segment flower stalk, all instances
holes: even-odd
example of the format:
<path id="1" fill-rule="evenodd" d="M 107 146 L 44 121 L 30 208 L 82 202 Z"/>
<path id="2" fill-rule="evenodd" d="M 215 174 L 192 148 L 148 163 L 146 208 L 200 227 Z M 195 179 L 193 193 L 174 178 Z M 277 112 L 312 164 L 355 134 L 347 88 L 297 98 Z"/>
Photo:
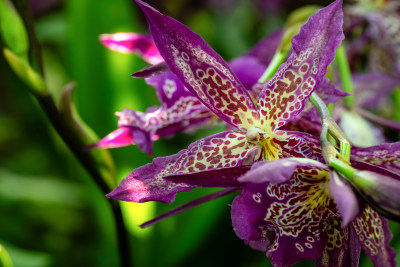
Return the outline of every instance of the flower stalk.
<path id="1" fill-rule="evenodd" d="M 343 44 L 336 49 L 336 56 L 335 58 L 338 65 L 341 81 L 343 91 L 347 92 L 348 93 L 353 94 L 354 91 L 352 82 L 351 73 L 350 67 L 348 61 L 345 48 Z M 349 96 L 348 96 L 343 99 L 345 104 L 348 108 L 353 108 L 354 106 L 354 99 L 353 95 Z"/>
<path id="2" fill-rule="evenodd" d="M 84 140 L 74 125 L 68 122 L 68 117 L 63 114 L 56 105 L 52 96 L 47 89 L 44 79 L 43 65 L 41 55 L 40 46 L 36 38 L 33 26 L 33 20 L 29 9 L 29 5 L 28 1 L 14 1 L 16 9 L 24 22 L 26 31 L 29 38 L 29 60 L 25 60 L 20 55 L 16 54 L 11 51 L 14 42 L 7 43 L 10 49 L 4 48 L 6 58 L 15 72 L 25 81 L 32 93 L 36 98 L 39 104 L 53 126 L 62 139 L 89 174 L 103 193 L 106 194 L 113 188 L 114 184 L 110 182 L 109 177 L 105 177 L 105 173 L 100 170 L 98 162 L 92 153 L 90 153 L 84 149 L 86 145 Z M 118 244 L 119 246 L 118 250 L 120 257 L 120 265 L 125 267 L 132 266 L 130 257 L 131 253 L 129 243 L 129 235 L 125 227 L 121 210 L 119 203 L 114 200 L 110 200 L 111 207 L 116 226 Z M 21 65 L 25 71 L 21 73 Z M 30 72 L 31 74 L 26 77 Z"/>

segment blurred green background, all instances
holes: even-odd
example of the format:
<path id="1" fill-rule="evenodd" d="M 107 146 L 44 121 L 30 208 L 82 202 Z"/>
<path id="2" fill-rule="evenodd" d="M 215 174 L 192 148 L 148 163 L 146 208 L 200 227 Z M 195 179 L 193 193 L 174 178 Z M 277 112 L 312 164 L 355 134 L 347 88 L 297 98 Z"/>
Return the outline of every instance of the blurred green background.
<path id="1" fill-rule="evenodd" d="M 104 196 L 80 165 L 51 126 L 39 106 L 26 87 L 11 70 L 1 54 L 0 62 L 0 242 L 8 251 L 15 266 L 118 266 L 117 244 L 111 210 Z M 79 112 L 84 121 L 101 137 L 116 129 L 118 117 L 113 114 L 125 108 L 143 111 L 148 107 L 159 104 L 153 89 L 141 80 L 131 79 L 130 74 L 148 65 L 135 55 L 121 54 L 107 50 L 98 40 L 98 36 L 103 33 L 148 31 L 144 18 L 132 1 L 124 0 L 102 1 L 89 0 L 43 1 L 32 1 L 38 39 L 41 44 L 46 80 L 56 99 L 60 97 L 61 89 L 68 81 L 77 81 L 74 97 Z M 154 203 L 137 204 L 123 203 L 124 218 L 129 231 L 132 248 L 131 256 L 135 266 L 262 266 L 270 264 L 263 252 L 253 251 L 236 237 L 231 225 L 229 204 L 235 196 L 228 196 L 177 215 L 147 229 L 140 229 L 138 225 L 172 208 L 216 189 L 197 189 L 187 193 L 180 193 L 173 205 Z M 248 1 L 242 0 L 210 1 L 155 1 L 148 1 L 159 10 L 179 20 L 201 35 L 209 44 L 227 60 L 242 54 L 259 40 L 284 24 L 285 18 L 290 11 L 306 3 L 325 5 L 332 1 Z M 135 146 L 111 150 L 119 180 L 123 179 L 131 170 L 152 160 Z M 163 156 L 175 153 L 197 139 L 222 129 L 217 128 L 200 131 L 191 136 L 181 134 L 169 140 L 163 139 L 154 143 L 154 157 Z M 396 240 L 392 244 L 399 249 L 400 241 Z M 298 266 L 310 266 L 311 262 L 303 262 Z M 398 225 L 393 224 L 398 235 Z M 365 256 L 362 261 L 368 266 Z"/>

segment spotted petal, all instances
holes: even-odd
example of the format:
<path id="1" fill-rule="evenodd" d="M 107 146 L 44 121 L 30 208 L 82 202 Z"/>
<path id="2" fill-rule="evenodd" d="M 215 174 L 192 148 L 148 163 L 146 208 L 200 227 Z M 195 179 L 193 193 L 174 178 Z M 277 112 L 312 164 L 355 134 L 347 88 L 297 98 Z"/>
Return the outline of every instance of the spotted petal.
<path id="1" fill-rule="evenodd" d="M 293 264 L 301 260 L 310 259 L 318 262 L 322 258 L 323 250 L 328 242 L 326 232 L 332 219 L 337 217 L 332 216 L 337 213 L 334 203 L 324 192 L 324 187 L 328 181 L 328 172 L 319 168 L 307 170 L 298 169 L 289 181 L 279 184 L 249 184 L 233 202 L 231 214 L 234 228 L 239 237 L 243 239 L 248 243 L 256 245 L 260 248 L 266 249 L 266 245 L 271 244 L 268 248 L 267 256 L 271 258 L 271 264 L 278 266 L 285 266 Z"/>
<path id="2" fill-rule="evenodd" d="M 365 148 L 360 148 L 352 149 L 352 158 L 385 168 L 392 171 L 396 173 L 400 173 L 400 141 L 395 143 L 389 143 L 376 146 Z"/>
<path id="3" fill-rule="evenodd" d="M 392 267 L 396 266 L 395 257 L 396 253 L 393 249 L 388 246 L 388 244 L 392 237 L 388 224 L 387 220 L 378 214 L 371 208 L 367 205 L 362 214 L 356 218 L 353 222 L 353 226 L 358 236 L 361 243 L 363 249 L 368 256 L 376 267 Z"/>
<path id="4" fill-rule="evenodd" d="M 151 64 L 157 64 L 163 62 L 163 59 L 159 53 L 150 35 L 131 33 L 120 33 L 110 34 L 104 34 L 100 35 L 100 41 L 108 48 L 115 51 L 123 53 L 138 53 L 145 60 Z"/>
<path id="5" fill-rule="evenodd" d="M 182 24 L 175 20 L 160 13 L 145 3 L 138 0 L 137 3 L 143 11 L 147 19 L 155 43 L 160 53 L 171 70 L 193 94 L 197 96 L 201 101 L 222 119 L 228 123 L 239 128 L 245 129 L 249 127 L 259 119 L 256 110 L 252 101 L 246 90 L 227 64 L 201 37 Z"/>
<path id="6" fill-rule="evenodd" d="M 136 169 L 129 174 L 114 191 L 107 195 L 107 197 L 126 201 L 143 202 L 155 200 L 170 203 L 174 200 L 176 193 L 190 190 L 194 187 L 183 183 L 175 183 L 163 177 L 174 174 L 185 173 L 238 166 L 241 165 L 251 151 L 253 147 L 247 143 L 243 133 L 231 131 L 228 131 L 213 135 L 197 141 L 185 149 L 172 156 L 154 159 L 152 163 L 146 165 Z"/>
<path id="7" fill-rule="evenodd" d="M 303 109 L 305 102 L 315 89 L 320 85 L 329 65 L 334 59 L 336 49 L 344 38 L 342 27 L 343 22 L 342 1 L 338 0 L 327 7 L 322 9 L 317 13 L 310 17 L 306 24 L 302 26 L 299 33 L 292 38 L 293 52 L 284 64 L 280 66 L 277 72 L 260 94 L 258 105 L 260 116 L 260 124 L 264 126 L 266 132 L 272 134 L 279 128 L 285 124 L 293 120 L 298 113 Z"/>
<path id="8" fill-rule="evenodd" d="M 164 79 L 155 78 L 159 83 L 163 82 L 163 87 L 159 88 L 161 97 L 162 101 L 165 101 L 162 107 L 144 113 L 128 109 L 124 109 L 121 113 L 117 113 L 120 117 L 118 124 L 120 128 L 130 128 L 133 134 L 135 142 L 142 150 L 150 155 L 152 150 L 152 142 L 159 137 L 168 136 L 184 131 L 190 132 L 197 128 L 204 127 L 208 127 L 218 122 L 211 117 L 215 116 L 196 98 L 192 96 L 189 92 L 185 93 L 183 88 L 179 88 L 179 84 L 174 84 L 173 80 Z M 175 92 L 173 88 L 178 88 Z"/>

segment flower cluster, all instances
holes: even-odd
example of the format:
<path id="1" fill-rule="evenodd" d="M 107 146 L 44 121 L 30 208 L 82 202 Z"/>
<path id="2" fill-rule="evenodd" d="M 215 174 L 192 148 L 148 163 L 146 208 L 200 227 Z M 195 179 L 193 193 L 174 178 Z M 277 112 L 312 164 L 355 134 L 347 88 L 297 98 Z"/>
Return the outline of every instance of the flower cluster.
<path id="1" fill-rule="evenodd" d="M 400 82 L 398 75 L 398 38 L 393 33 L 400 24 L 398 12 L 390 12 L 395 4 L 390 1 L 372 13 L 367 7 L 355 6 L 346 8 L 343 15 L 342 0 L 337 0 L 308 18 L 291 40 L 291 52 L 268 81 L 259 79 L 267 67 L 275 63 L 274 54 L 284 41 L 285 29 L 276 32 L 263 40 L 245 55 L 227 63 L 198 35 L 179 22 L 162 14 L 144 2 L 137 0 L 149 24 L 151 35 L 125 34 L 103 35 L 100 40 L 109 48 L 120 52 L 139 53 L 152 65 L 134 74 L 133 77 L 144 77 L 156 90 L 161 106 L 150 108 L 145 113 L 127 109 L 120 112 L 119 128 L 93 146 L 106 148 L 137 144 L 142 151 L 151 154 L 154 140 L 183 131 L 190 132 L 202 127 L 225 123 L 227 130 L 199 140 L 174 155 L 154 159 L 152 163 L 133 170 L 107 197 L 125 201 L 143 202 L 150 201 L 173 202 L 177 193 L 199 187 L 224 187 L 221 195 L 228 192 L 241 191 L 233 202 L 231 211 L 233 227 L 236 234 L 254 249 L 265 251 L 274 266 L 287 266 L 306 259 L 314 260 L 318 266 L 358 266 L 361 247 L 376 266 L 395 266 L 395 251 L 387 245 L 392 236 L 386 218 L 400 220 L 400 143 L 390 143 L 381 126 L 398 129 L 398 123 L 372 114 L 364 109 L 376 109 L 389 101 L 389 95 Z M 343 141 L 348 142 L 324 107 L 334 102 L 333 114 L 354 146 L 348 156 L 342 150 Z M 340 60 L 345 34 L 349 41 L 349 62 L 347 72 Z M 359 73 L 357 59 L 368 54 L 367 72 Z M 380 47 L 382 53 L 365 49 L 367 42 Z M 340 153 L 336 151 L 336 141 L 327 141 L 331 136 L 340 142 Z M 357 36 L 365 22 L 369 24 L 361 36 Z M 377 65 L 386 60 L 389 53 L 392 64 Z M 377 126 L 365 120 L 361 116 L 382 124 Z M 335 81 L 336 72 L 340 73 L 341 83 Z M 349 102 L 349 92 L 358 98 Z M 335 52 L 339 67 L 333 64 Z M 212 200 L 217 195 L 212 195 L 202 201 Z M 395 26 L 388 25 L 389 19 Z"/>

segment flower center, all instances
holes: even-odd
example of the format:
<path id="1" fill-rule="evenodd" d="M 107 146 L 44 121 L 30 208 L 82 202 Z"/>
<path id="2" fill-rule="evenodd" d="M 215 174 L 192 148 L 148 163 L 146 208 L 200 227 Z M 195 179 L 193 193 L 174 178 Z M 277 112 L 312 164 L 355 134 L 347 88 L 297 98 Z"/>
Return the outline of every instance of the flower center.
<path id="1" fill-rule="evenodd" d="M 274 138 L 272 138 L 267 134 L 257 127 L 251 127 L 246 133 L 246 138 L 249 143 L 256 144 L 260 146 L 261 148 L 261 154 L 262 160 L 268 161 L 275 160 L 279 159 L 280 152 L 280 148 L 276 142 L 275 143 Z"/>

